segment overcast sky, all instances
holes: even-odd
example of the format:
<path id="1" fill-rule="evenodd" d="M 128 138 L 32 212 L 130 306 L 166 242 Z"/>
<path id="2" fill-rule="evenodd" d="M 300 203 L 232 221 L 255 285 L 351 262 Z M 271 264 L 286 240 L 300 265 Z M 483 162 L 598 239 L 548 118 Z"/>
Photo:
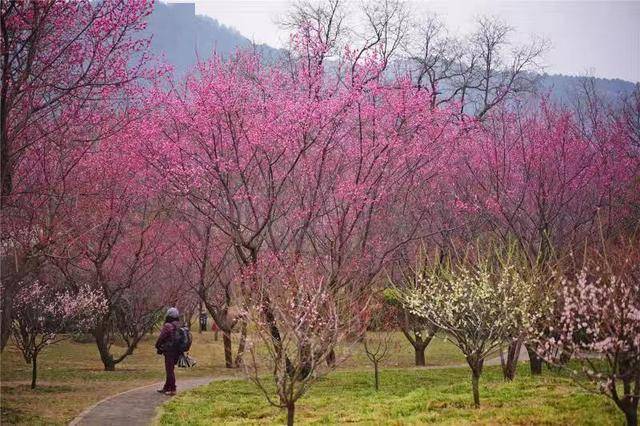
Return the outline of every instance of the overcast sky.
<path id="1" fill-rule="evenodd" d="M 591 75 L 610 78 L 620 78 L 636 82 L 640 80 L 640 0 L 624 1 L 548 1 L 448 0 L 416 0 L 407 2 L 416 16 L 429 13 L 438 14 L 452 32 L 465 33 L 470 31 L 475 17 L 479 15 L 491 15 L 500 17 L 516 29 L 516 40 L 525 41 L 534 35 L 544 37 L 551 41 L 552 49 L 545 57 L 546 70 L 551 73 L 579 75 Z M 286 43 L 288 36 L 276 23 L 279 17 L 286 13 L 291 2 L 284 0 L 195 0 L 197 14 L 207 15 L 226 25 L 233 27 L 254 41 L 280 47 Z M 169 0 L 169 2 L 194 2 L 187 0 Z M 349 1 L 357 4 L 358 0 Z"/>

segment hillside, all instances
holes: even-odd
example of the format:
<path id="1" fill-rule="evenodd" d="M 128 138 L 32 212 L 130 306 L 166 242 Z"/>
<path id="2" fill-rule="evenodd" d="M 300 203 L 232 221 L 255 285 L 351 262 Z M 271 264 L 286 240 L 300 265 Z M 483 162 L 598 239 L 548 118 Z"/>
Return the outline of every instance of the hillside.
<path id="1" fill-rule="evenodd" d="M 246 48 L 252 45 L 252 41 L 233 28 L 224 25 L 212 18 L 195 14 L 195 3 L 177 3 L 171 4 L 156 2 L 154 11 L 148 20 L 147 34 L 152 35 L 151 47 L 153 52 L 162 57 L 174 67 L 177 76 L 183 75 L 187 71 L 196 63 L 197 58 L 204 59 L 209 58 L 214 50 L 219 54 L 226 55 L 233 52 L 238 48 Z M 553 74 L 545 74 L 541 82 L 541 88 L 543 92 L 549 92 L 552 98 L 557 101 L 570 102 L 572 97 L 580 83 L 581 77 Z M 606 97 L 613 98 L 632 91 L 634 87 L 634 83 L 618 79 L 599 79 L 595 80 L 597 90 Z M 266 45 L 258 45 L 257 49 L 268 55 L 276 55 L 280 50 Z"/>
<path id="2" fill-rule="evenodd" d="M 146 33 L 152 36 L 151 48 L 153 52 L 161 57 L 174 67 L 176 74 L 180 75 L 189 70 L 196 62 L 198 58 L 205 59 L 211 56 L 214 49 L 218 54 L 225 55 L 233 52 L 238 48 L 248 47 L 252 45 L 251 41 L 236 30 L 226 26 L 209 17 L 195 14 L 195 5 L 191 3 L 184 3 L 168 4 L 160 2 L 155 2 L 154 11 L 148 19 Z M 277 50 L 265 45 L 261 45 L 257 48 L 268 54 L 276 53 Z"/>

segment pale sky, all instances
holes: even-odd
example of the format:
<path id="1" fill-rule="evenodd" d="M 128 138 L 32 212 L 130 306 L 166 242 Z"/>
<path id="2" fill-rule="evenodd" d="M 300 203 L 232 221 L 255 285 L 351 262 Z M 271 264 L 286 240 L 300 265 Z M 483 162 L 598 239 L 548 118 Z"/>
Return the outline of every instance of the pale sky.
<path id="1" fill-rule="evenodd" d="M 572 1 L 528 0 L 414 0 L 407 3 L 417 17 L 431 13 L 438 14 L 452 33 L 468 33 L 472 27 L 474 18 L 480 15 L 498 16 L 516 29 L 515 40 L 526 41 L 535 35 L 549 39 L 553 47 L 544 58 L 547 72 L 577 75 L 591 75 L 610 78 L 619 78 L 636 82 L 640 81 L 640 0 L 624 1 L 606 1 L 576 0 Z M 278 27 L 277 20 L 286 13 L 292 1 L 284 0 L 195 0 L 197 14 L 207 15 L 228 26 L 233 27 L 253 41 L 279 47 L 285 46 L 289 35 Z M 194 2 L 187 0 L 169 0 L 169 2 Z M 354 5 L 359 4 L 359 0 L 353 0 Z"/>

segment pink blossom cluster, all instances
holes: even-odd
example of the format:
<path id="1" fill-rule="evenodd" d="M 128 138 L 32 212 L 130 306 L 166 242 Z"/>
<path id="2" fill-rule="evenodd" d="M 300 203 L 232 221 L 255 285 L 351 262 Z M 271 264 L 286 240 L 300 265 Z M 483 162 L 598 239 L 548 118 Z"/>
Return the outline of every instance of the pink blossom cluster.
<path id="1" fill-rule="evenodd" d="M 584 360 L 589 366 L 583 371 L 594 379 L 615 380 L 618 376 L 640 371 L 640 282 L 625 276 L 619 276 L 599 270 L 582 269 L 573 276 L 562 278 L 561 308 L 558 324 L 550 328 L 552 335 L 542 344 L 541 351 L 550 361 L 557 362 L 563 353 L 570 353 L 574 358 Z M 595 371 L 599 359 L 612 364 L 612 378 Z"/>
<path id="2" fill-rule="evenodd" d="M 105 297 L 98 291 L 93 290 L 87 286 L 83 286 L 76 291 L 56 289 L 47 284 L 37 281 L 23 287 L 16 297 L 14 304 L 17 327 L 23 328 L 30 334 L 40 336 L 46 344 L 53 343 L 63 337 L 61 334 L 83 331 L 90 331 L 95 325 L 96 319 L 107 309 Z"/>
<path id="3" fill-rule="evenodd" d="M 596 390 L 610 397 L 626 415 L 631 425 L 637 413 L 640 376 L 640 274 L 637 261 L 637 249 L 627 245 L 616 255 L 621 256 L 610 262 L 586 266 L 574 273 L 563 277 L 560 283 L 561 289 L 557 306 L 556 320 L 549 320 L 543 330 L 538 330 L 538 351 L 548 362 L 563 365 L 571 358 L 580 364 L 581 371 L 572 370 L 574 375 L 586 377 L 594 386 Z"/>

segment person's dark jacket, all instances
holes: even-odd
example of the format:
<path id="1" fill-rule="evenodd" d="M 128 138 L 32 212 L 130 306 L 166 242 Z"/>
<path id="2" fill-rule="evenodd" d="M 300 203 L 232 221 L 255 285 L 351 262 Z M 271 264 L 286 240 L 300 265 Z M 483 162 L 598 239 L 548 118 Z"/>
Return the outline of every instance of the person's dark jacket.
<path id="1" fill-rule="evenodd" d="M 176 319 L 171 319 L 167 318 L 160 332 L 160 334 L 156 342 L 155 346 L 159 354 L 177 355 L 177 351 L 173 344 L 175 334 L 176 330 L 180 327 L 180 322 Z"/>

